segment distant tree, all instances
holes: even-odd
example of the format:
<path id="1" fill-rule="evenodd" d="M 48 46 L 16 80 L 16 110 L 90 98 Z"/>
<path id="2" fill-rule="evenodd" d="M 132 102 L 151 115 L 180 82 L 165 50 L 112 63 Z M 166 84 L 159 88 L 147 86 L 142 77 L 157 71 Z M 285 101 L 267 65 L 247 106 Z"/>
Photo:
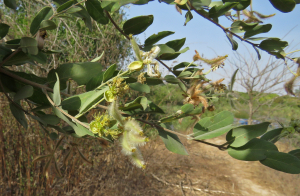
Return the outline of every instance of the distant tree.
<path id="1" fill-rule="evenodd" d="M 290 73 L 282 61 L 271 57 L 263 65 L 254 55 L 249 55 L 249 57 L 246 57 L 238 53 L 237 54 L 234 60 L 229 60 L 231 66 L 234 70 L 238 69 L 236 77 L 236 83 L 237 83 L 235 87 L 236 91 L 246 92 L 245 94 L 236 92 L 233 94 L 236 99 L 235 103 L 235 109 L 242 113 L 247 113 L 249 125 L 253 124 L 253 119 L 256 114 L 264 109 L 265 116 L 260 116 L 258 120 L 265 120 L 270 118 L 274 109 L 277 110 L 281 108 L 277 107 L 271 107 L 274 101 L 279 95 L 283 93 L 283 86 L 285 82 L 289 79 Z M 249 106 L 245 108 L 245 104 Z"/>

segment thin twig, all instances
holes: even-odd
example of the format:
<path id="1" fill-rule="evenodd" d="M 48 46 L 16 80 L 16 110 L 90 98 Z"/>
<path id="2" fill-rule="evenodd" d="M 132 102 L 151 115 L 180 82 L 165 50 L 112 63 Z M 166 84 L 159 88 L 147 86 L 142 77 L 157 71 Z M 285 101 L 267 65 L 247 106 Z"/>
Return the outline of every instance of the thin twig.
<path id="1" fill-rule="evenodd" d="M 53 89 L 50 88 L 44 85 L 33 82 L 29 80 L 23 78 L 17 75 L 16 75 L 9 71 L 5 69 L 0 67 L 0 73 L 2 73 L 11 77 L 15 79 L 35 87 L 42 89 L 46 89 L 48 91 L 53 92 Z M 61 94 L 67 97 L 70 97 L 71 95 L 61 92 Z"/>
<path id="2" fill-rule="evenodd" d="M 73 120 L 74 121 L 75 121 L 79 124 L 88 129 L 90 128 L 89 126 L 83 123 L 74 117 L 67 113 L 58 106 L 55 105 L 55 104 L 49 96 L 45 89 L 42 89 L 44 94 L 45 94 L 47 98 L 51 105 L 58 109 L 58 110 L 66 116 Z"/>
<path id="3" fill-rule="evenodd" d="M 105 12 L 110 21 L 111 21 L 117 30 L 122 34 L 129 40 L 130 40 L 129 36 L 127 34 L 126 35 L 124 31 L 120 29 L 120 28 L 115 22 L 110 15 L 108 11 L 105 10 Z"/>

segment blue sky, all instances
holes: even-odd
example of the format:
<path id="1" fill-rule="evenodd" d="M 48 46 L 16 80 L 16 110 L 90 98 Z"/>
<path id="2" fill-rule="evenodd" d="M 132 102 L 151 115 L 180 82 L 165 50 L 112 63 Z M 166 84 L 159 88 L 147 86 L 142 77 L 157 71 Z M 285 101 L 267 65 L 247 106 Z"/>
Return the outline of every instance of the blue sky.
<path id="1" fill-rule="evenodd" d="M 229 58 L 233 58 L 234 51 L 232 51 L 231 46 L 223 31 L 215 25 L 193 12 L 194 18 L 185 26 L 183 26 L 185 19 L 185 11 L 181 16 L 175 9 L 174 5 L 169 5 L 165 3 L 160 3 L 156 0 L 145 5 L 130 5 L 130 8 L 126 10 L 127 16 L 128 19 L 140 15 L 154 15 L 154 22 L 145 32 L 137 36 L 142 43 L 144 43 L 145 39 L 153 34 L 163 31 L 173 31 L 176 33 L 167 37 L 158 43 L 165 43 L 170 40 L 179 39 L 186 37 L 186 41 L 183 47 L 188 47 L 191 49 L 174 60 L 180 62 L 184 61 L 191 62 L 196 50 L 207 58 L 212 58 L 218 56 L 229 55 Z M 274 8 L 272 6 L 268 0 L 261 0 L 259 1 L 253 1 L 253 9 L 263 14 L 267 15 L 276 13 L 276 15 L 270 19 L 264 20 L 264 24 L 271 23 L 273 26 L 269 33 L 261 34 L 258 37 L 273 37 L 284 38 L 283 41 L 293 42 L 294 49 L 300 49 L 300 4 L 290 13 L 282 13 Z M 238 52 L 247 56 L 248 52 L 247 48 L 248 46 L 249 51 L 255 53 L 252 47 L 235 39 L 239 44 Z M 221 25 L 228 27 L 232 24 L 224 16 L 219 19 Z M 262 60 L 260 61 L 263 65 L 264 60 L 270 56 L 262 51 Z M 216 79 L 220 77 L 219 75 L 213 74 L 211 79 Z M 166 64 L 171 65 L 173 61 L 170 61 Z M 287 35 L 286 35 L 291 29 L 292 31 Z M 297 56 L 296 52 L 293 56 Z"/>

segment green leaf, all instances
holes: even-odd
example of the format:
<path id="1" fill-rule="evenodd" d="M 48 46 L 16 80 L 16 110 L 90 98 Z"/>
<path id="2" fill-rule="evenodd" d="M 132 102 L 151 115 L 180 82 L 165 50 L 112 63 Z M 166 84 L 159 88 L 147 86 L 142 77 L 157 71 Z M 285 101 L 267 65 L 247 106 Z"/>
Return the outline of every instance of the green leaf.
<path id="1" fill-rule="evenodd" d="M 74 6 L 76 7 L 73 7 L 67 10 L 66 13 L 71 14 L 77 13 L 78 15 L 78 12 L 83 11 L 83 9 L 84 8 L 80 7 Z M 61 15 L 60 17 L 62 17 Z"/>
<path id="2" fill-rule="evenodd" d="M 52 8 L 50 7 L 45 7 L 41 9 L 35 17 L 32 22 L 30 28 L 30 33 L 33 35 L 35 35 L 40 28 L 40 25 L 43 20 L 48 20 L 53 14 Z"/>
<path id="3" fill-rule="evenodd" d="M 56 11 L 58 12 L 56 13 L 59 13 L 67 9 L 72 6 L 75 2 L 75 0 L 72 0 L 68 1 L 65 3 L 58 7 Z"/>
<path id="4" fill-rule="evenodd" d="M 240 3 L 238 4 L 234 7 L 233 8 L 234 10 L 239 11 L 246 9 L 250 4 L 251 2 L 251 0 L 223 0 L 223 2 L 236 2 Z"/>
<path id="5" fill-rule="evenodd" d="M 290 154 L 296 157 L 300 160 L 300 149 L 297 149 L 293 150 L 287 153 Z"/>
<path id="6" fill-rule="evenodd" d="M 104 13 L 104 12 L 99 1 L 97 0 L 88 0 L 85 2 L 86 8 L 91 17 L 96 21 L 101 24 L 108 24 L 109 20 Z"/>
<path id="7" fill-rule="evenodd" d="M 163 81 L 161 79 L 157 78 L 150 77 L 146 77 L 146 81 L 144 83 L 148 85 L 156 85 L 163 84 Z"/>
<path id="8" fill-rule="evenodd" d="M 262 164 L 266 166 L 274 169 L 280 171 L 287 173 L 295 174 L 299 174 L 300 172 L 300 160 L 296 157 L 290 154 L 285 153 L 281 152 L 276 152 L 273 151 L 269 152 L 265 152 L 265 155 L 268 157 L 265 159 L 260 161 Z"/>
<path id="9" fill-rule="evenodd" d="M 124 5 L 131 3 L 135 3 L 139 1 L 140 0 L 103 0 L 101 6 L 106 10 L 110 12 L 114 12 L 118 10 L 118 9 Z"/>
<path id="10" fill-rule="evenodd" d="M 175 52 L 179 51 L 182 47 L 184 44 L 186 40 L 186 38 L 182 38 L 182 39 L 173 40 L 166 43 L 165 45 L 169 46 L 170 48 L 174 49 Z"/>
<path id="11" fill-rule="evenodd" d="M 256 26 L 252 29 L 245 32 L 244 37 L 245 39 L 261 33 L 266 33 L 270 31 L 272 27 L 272 25 L 271 24 L 267 24 L 265 25 L 258 25 Z"/>
<path id="12" fill-rule="evenodd" d="M 59 137 L 57 133 L 53 132 L 51 133 L 50 133 L 49 137 L 53 140 L 57 140 Z"/>
<path id="13" fill-rule="evenodd" d="M 56 106 L 60 106 L 61 104 L 60 88 L 60 82 L 58 74 L 56 72 L 56 76 L 57 80 L 54 86 L 53 91 L 53 101 Z"/>
<path id="14" fill-rule="evenodd" d="M 172 152 L 183 155 L 188 155 L 188 153 L 183 145 L 179 139 L 178 136 L 172 133 L 170 133 L 160 128 L 157 129 L 160 137 L 163 141 L 167 149 Z M 162 123 L 161 126 L 164 126 Z"/>
<path id="15" fill-rule="evenodd" d="M 172 60 L 176 58 L 181 54 L 187 52 L 185 51 L 189 50 L 189 47 L 187 47 L 182 50 L 177 52 L 171 53 L 166 53 L 159 56 L 160 59 L 163 60 Z"/>
<path id="16" fill-rule="evenodd" d="M 33 87 L 29 85 L 27 85 L 23 87 L 19 90 L 17 92 L 14 97 L 14 101 L 18 101 L 32 96 L 34 91 Z"/>
<path id="17" fill-rule="evenodd" d="M 278 10 L 285 13 L 287 12 L 291 12 L 295 7 L 296 3 L 295 0 L 269 0 L 273 6 L 274 7 Z"/>
<path id="18" fill-rule="evenodd" d="M 282 41 L 278 38 L 271 38 L 267 39 L 261 42 L 259 46 L 260 49 L 270 52 L 276 52 L 281 51 L 286 47 L 288 46 L 288 42 L 284 41 Z"/>
<path id="19" fill-rule="evenodd" d="M 197 9 L 197 10 L 200 9 L 200 10 L 203 9 L 202 6 L 209 6 L 211 4 L 211 0 L 193 0 L 192 3 L 193 7 Z"/>
<path id="20" fill-rule="evenodd" d="M 7 34 L 9 30 L 10 26 L 4 23 L 0 23 L 0 39 L 4 38 Z"/>
<path id="21" fill-rule="evenodd" d="M 231 93 L 233 91 L 233 87 L 236 79 L 236 75 L 239 69 L 237 69 L 233 74 L 231 78 L 229 90 Z"/>
<path id="22" fill-rule="evenodd" d="M 178 69 L 187 67 L 190 63 L 188 62 L 182 62 L 173 67 L 173 70 L 177 70 Z M 195 64 L 193 64 L 188 67 L 197 67 L 197 65 Z"/>
<path id="23" fill-rule="evenodd" d="M 20 124 L 26 129 L 28 128 L 28 126 L 24 111 L 20 109 L 20 108 L 15 105 L 11 103 L 9 104 L 10 108 L 10 109 L 13 115 Z M 14 102 L 17 104 L 21 107 L 19 103 L 18 102 Z"/>
<path id="24" fill-rule="evenodd" d="M 142 108 L 145 111 L 148 106 L 148 101 L 146 97 L 140 96 L 138 97 L 133 101 L 129 103 L 127 103 L 123 106 L 125 107 L 120 107 L 121 110 L 126 111 L 133 110 L 138 108 Z"/>
<path id="25" fill-rule="evenodd" d="M 200 108 L 195 108 L 194 110 L 194 106 L 191 104 L 186 104 L 180 108 L 182 109 L 180 110 L 175 113 L 171 115 L 160 119 L 159 121 L 162 123 L 174 121 L 174 120 L 182 118 L 189 116 L 197 115 L 201 113 L 202 113 L 202 107 Z"/>
<path id="26" fill-rule="evenodd" d="M 90 91 L 93 90 L 99 86 L 100 86 L 103 80 L 104 71 L 103 73 L 102 71 L 99 75 L 95 76 L 89 80 L 87 84 L 86 85 L 86 91 Z"/>
<path id="27" fill-rule="evenodd" d="M 174 84 L 178 84 L 179 82 L 179 81 L 175 76 L 171 75 L 166 75 L 164 79 L 165 79 L 166 82 Z"/>
<path id="28" fill-rule="evenodd" d="M 141 33 L 145 31 L 153 22 L 153 15 L 149 15 L 145 16 L 140 16 L 132 18 L 128 20 L 124 23 L 123 28 L 124 32 L 128 35 L 131 34 L 136 35 Z"/>
<path id="29" fill-rule="evenodd" d="M 217 6 L 212 7 L 209 11 L 209 17 L 212 18 L 218 18 L 218 17 L 223 15 L 227 12 L 234 7 L 240 3 L 236 2 L 227 2 L 223 5 Z"/>
<path id="30" fill-rule="evenodd" d="M 40 25 L 40 29 L 49 30 L 53 30 L 57 28 L 57 26 L 53 21 L 49 20 L 43 20 Z"/>
<path id="31" fill-rule="evenodd" d="M 268 157 L 265 155 L 266 152 L 271 151 L 278 151 L 277 147 L 272 143 L 267 141 L 255 138 L 251 140 L 247 143 L 247 144 L 241 147 L 237 148 L 230 148 L 227 150 L 229 155 L 234 158 L 239 160 L 250 161 L 258 161 L 264 159 Z"/>
<path id="32" fill-rule="evenodd" d="M 255 50 L 258 56 L 259 61 L 261 58 L 260 52 L 259 52 L 258 48 L 255 47 L 257 46 L 253 46 L 253 47 Z"/>
<path id="33" fill-rule="evenodd" d="M 193 16 L 190 10 L 189 9 L 185 16 L 186 19 L 184 25 L 185 27 L 186 25 L 189 21 L 193 19 Z"/>
<path id="34" fill-rule="evenodd" d="M 112 78 L 115 71 L 117 67 L 117 65 L 115 64 L 111 65 L 104 73 L 103 78 L 103 82 L 102 80 L 103 83 L 110 79 L 111 78 Z"/>
<path id="35" fill-rule="evenodd" d="M 209 139 L 215 137 L 217 137 L 227 132 L 233 128 L 232 124 L 234 120 L 234 117 L 232 113 L 228 111 L 223 111 L 219 113 L 212 117 L 207 117 L 200 120 L 198 122 L 195 126 L 193 130 L 194 134 L 193 135 L 194 138 L 198 140 L 205 139 Z"/>
<path id="36" fill-rule="evenodd" d="M 232 36 L 226 33 L 226 35 L 228 39 L 232 46 L 232 50 L 237 50 L 238 48 L 238 44 L 232 37 Z"/>
<path id="37" fill-rule="evenodd" d="M 137 91 L 146 93 L 150 93 L 150 87 L 148 85 L 144 84 L 142 84 L 137 82 L 135 83 L 129 84 L 129 87 L 134 90 Z"/>
<path id="38" fill-rule="evenodd" d="M 283 129 L 284 128 L 277 128 L 279 129 L 275 129 L 267 132 L 259 139 L 265 140 L 270 142 L 275 143 L 281 138 L 277 136 L 279 136 L 282 133 Z"/>
<path id="39" fill-rule="evenodd" d="M 58 116 L 48 114 L 46 115 L 42 115 L 38 117 L 45 123 L 53 126 L 57 125 L 60 121 L 60 118 L 56 117 Z"/>
<path id="40" fill-rule="evenodd" d="M 81 137 L 86 135 L 90 135 L 90 136 L 94 137 L 94 134 L 86 128 L 81 125 L 77 123 L 75 124 L 78 126 L 73 127 L 76 134 Z"/>
<path id="41" fill-rule="evenodd" d="M 249 141 L 252 139 L 264 134 L 267 131 L 268 127 L 271 124 L 268 122 L 264 122 L 256 125 L 248 125 L 242 126 L 235 128 L 229 132 L 226 136 L 226 140 L 231 143 L 230 146 L 233 147 L 239 147 L 244 145 Z"/>
<path id="42" fill-rule="evenodd" d="M 36 39 L 28 37 L 22 37 L 20 43 L 20 47 L 21 47 L 23 52 L 26 53 L 34 55 L 37 55 L 38 53 L 38 45 Z"/>
<path id="43" fill-rule="evenodd" d="M 37 62 L 37 63 L 46 64 L 48 59 L 47 60 L 47 55 L 43 52 L 42 51 L 38 51 L 38 54 L 36 55 L 29 54 L 26 56 L 30 57 L 30 59 Z"/>
<path id="44" fill-rule="evenodd" d="M 152 45 L 156 43 L 162 39 L 166 37 L 175 33 L 176 32 L 168 31 L 162 31 L 160 32 L 152 35 L 146 39 L 144 44 L 145 46 L 148 45 Z"/>
<path id="45" fill-rule="evenodd" d="M 76 81 L 78 85 L 86 85 L 89 81 L 91 78 L 96 77 L 102 73 L 102 67 L 100 63 L 92 62 L 86 62 L 82 63 L 72 63 L 64 64 L 60 65 L 57 69 L 52 69 L 49 73 L 47 77 L 48 82 L 52 87 L 56 80 L 55 71 L 58 74 L 61 81 L 61 89 L 65 89 L 66 87 L 66 81 L 70 78 L 71 78 Z"/>
<path id="46" fill-rule="evenodd" d="M 27 85 L 27 83 L 23 83 L 8 76 L 3 74 L 1 74 L 0 78 L 4 86 L 9 87 L 9 90 L 12 92 L 16 92 L 22 88 L 23 86 Z M 48 100 L 40 88 L 38 88 L 34 87 L 34 92 L 32 96 L 27 99 L 31 100 L 31 101 L 41 105 L 49 105 L 49 101 Z M 38 77 L 32 74 L 28 74 L 23 72 L 18 72 L 8 71 L 10 72 L 15 75 L 16 75 L 25 79 L 42 85 L 43 83 L 44 85 L 47 81 L 46 78 L 40 77 Z"/>
<path id="47" fill-rule="evenodd" d="M 72 111 L 77 110 L 81 107 L 82 103 L 86 102 L 86 100 L 90 98 L 96 91 L 90 91 L 88 92 L 87 92 L 69 97 L 63 100 L 61 104 L 63 109 L 65 110 Z"/>
<path id="48" fill-rule="evenodd" d="M 193 111 L 194 110 L 194 106 L 191 104 L 186 104 L 181 107 L 181 111 L 184 113 L 189 113 Z"/>
<path id="49" fill-rule="evenodd" d="M 4 4 L 8 7 L 12 9 L 16 10 L 17 8 L 16 0 L 4 0 Z"/>
<path id="50" fill-rule="evenodd" d="M 94 93 L 88 94 L 85 95 L 91 95 L 88 97 L 82 96 L 80 100 L 81 102 L 81 106 L 79 112 L 80 115 L 89 109 L 101 99 L 103 98 L 104 94 L 104 93 L 110 88 L 106 87 L 105 88 L 98 90 L 91 91 Z M 75 99 L 77 99 L 76 97 Z"/>
<path id="51" fill-rule="evenodd" d="M 188 71 L 183 71 L 185 72 L 181 72 L 178 76 L 178 78 L 182 78 L 189 77 L 192 75 L 192 72 Z"/>

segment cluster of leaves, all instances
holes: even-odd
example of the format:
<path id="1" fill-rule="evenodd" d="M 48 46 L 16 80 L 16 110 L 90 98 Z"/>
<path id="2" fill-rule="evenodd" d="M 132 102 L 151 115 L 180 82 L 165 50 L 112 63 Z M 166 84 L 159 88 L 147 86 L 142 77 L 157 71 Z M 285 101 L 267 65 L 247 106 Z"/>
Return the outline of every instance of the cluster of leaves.
<path id="1" fill-rule="evenodd" d="M 210 69 L 205 73 L 193 63 L 182 62 L 172 68 L 168 67 L 163 60 L 173 60 L 190 48 L 181 49 L 185 43 L 185 38 L 173 40 L 163 44 L 156 44 L 162 39 L 174 33 L 170 31 L 162 31 L 147 38 L 143 45 L 138 46 L 132 36 L 144 32 L 153 22 L 153 16 L 140 16 L 129 19 L 120 28 L 110 15 L 124 5 L 131 3 L 142 5 L 147 4 L 149 0 L 101 0 L 84 0 L 79 2 L 75 0 L 54 0 L 55 5 L 43 7 L 33 18 L 30 25 L 31 37 L 24 37 L 4 42 L 0 47 L 1 57 L 0 67 L 1 77 L 1 89 L 9 99 L 11 103 L 11 110 L 16 119 L 26 128 L 26 115 L 40 122 L 41 126 L 52 131 L 52 137 L 56 139 L 53 129 L 62 135 L 58 143 L 64 142 L 62 138 L 66 136 L 95 139 L 101 137 L 110 142 L 114 142 L 114 138 L 104 134 L 95 134 L 91 131 L 86 116 L 92 109 L 107 109 L 104 103 L 107 99 L 108 92 L 113 90 L 109 85 L 116 79 L 122 78 L 128 85 L 131 90 L 145 95 L 150 92 L 150 85 L 160 85 L 166 83 L 176 85 L 183 93 L 185 100 L 184 105 L 172 115 L 155 120 L 144 119 L 144 114 L 150 115 L 155 113 L 164 114 L 163 110 L 145 96 L 141 96 L 120 105 L 119 110 L 123 111 L 123 114 L 156 128 L 167 149 L 178 154 L 187 155 L 187 151 L 180 141 L 179 136 L 216 147 L 222 150 L 227 150 L 232 157 L 243 160 L 258 161 L 271 168 L 289 173 L 300 173 L 298 150 L 287 153 L 279 152 L 274 144 L 266 140 L 269 136 L 257 138 L 267 131 L 269 123 L 265 122 L 258 125 L 240 126 L 233 126 L 233 115 L 225 110 L 213 117 L 201 118 L 202 113 L 215 110 L 211 103 L 223 93 L 224 85 L 221 84 L 222 80 L 211 82 L 206 76 L 221 66 L 227 56 L 210 59 L 203 59 L 197 52 L 193 60 L 201 60 L 211 65 Z M 92 30 L 92 19 L 99 25 L 106 25 L 110 22 L 132 43 L 133 49 L 137 57 L 151 51 L 156 48 L 159 53 L 155 55 L 156 60 L 171 72 L 173 74 L 162 77 L 158 73 L 154 78 L 146 74 L 142 75 L 143 80 L 138 80 L 134 77 L 137 70 L 131 69 L 123 71 L 117 69 L 116 63 L 103 70 L 103 65 L 97 62 L 101 56 L 88 62 L 62 64 L 56 69 L 50 70 L 46 77 L 40 77 L 22 72 L 15 72 L 8 68 L 13 65 L 22 65 L 30 61 L 40 62 L 46 58 L 48 54 L 55 54 L 59 52 L 44 47 L 45 32 L 57 29 L 56 18 L 81 18 L 88 29 Z M 245 9 L 251 4 L 251 0 L 212 2 L 208 0 L 195 0 L 168 1 L 164 3 L 174 4 L 180 9 L 187 10 L 185 25 L 193 18 L 192 11 L 220 27 L 226 33 L 235 51 L 238 43 L 232 38 L 235 37 L 253 46 L 256 51 L 263 50 L 279 58 L 285 58 L 284 48 L 289 44 L 277 38 L 264 38 L 258 45 L 250 41 L 260 40 L 252 37 L 259 34 L 268 32 L 271 28 L 271 24 L 261 25 L 257 22 L 246 22 L 238 18 L 233 20 L 231 28 L 226 28 L 219 24 L 218 19 L 221 15 L 236 17 L 230 14 L 230 10 L 240 11 Z M 192 126 L 194 132 L 190 135 L 185 135 L 166 128 L 165 123 L 184 118 L 192 118 L 195 122 Z M 297 3 L 293 0 L 270 0 L 273 6 L 283 12 L 291 11 Z M 68 80 L 72 80 L 80 86 L 85 86 L 86 92 L 73 95 L 66 93 Z M 222 145 L 209 143 L 203 140 L 217 137 L 226 133 L 227 142 Z M 32 106 L 32 110 L 28 111 L 24 110 L 18 102 L 25 99 Z M 1 38 L 5 37 L 9 31 L 9 26 L 2 23 L 3 28 L 0 29 Z M 18 8 L 14 1 L 4 1 L 5 5 L 13 9 Z M 52 108 L 53 114 L 45 114 L 42 110 L 46 107 Z M 55 149 L 52 154 L 46 155 L 49 165 L 54 155 Z M 149 63 L 145 60 L 138 58 L 142 66 Z M 229 92 L 232 90 L 235 77 L 233 77 Z M 243 38 L 236 33 L 244 33 Z M 152 66 L 147 66 L 148 74 Z M 62 121 L 61 126 L 57 126 Z"/>

